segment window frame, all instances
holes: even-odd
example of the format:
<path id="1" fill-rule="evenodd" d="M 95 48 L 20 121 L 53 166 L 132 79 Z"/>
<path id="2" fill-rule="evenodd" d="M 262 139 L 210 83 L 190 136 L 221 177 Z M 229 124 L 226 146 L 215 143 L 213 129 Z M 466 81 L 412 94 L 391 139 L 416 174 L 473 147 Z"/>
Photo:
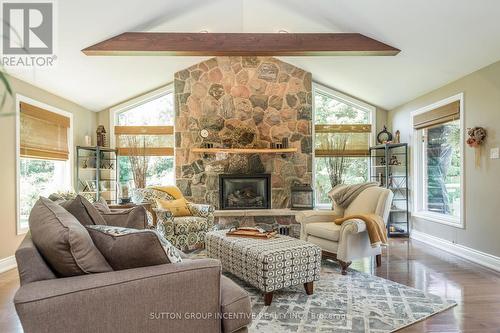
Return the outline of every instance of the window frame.
<path id="1" fill-rule="evenodd" d="M 159 88 L 116 105 L 110 108 L 109 117 L 109 131 L 110 147 L 115 148 L 116 142 L 115 143 L 116 138 L 115 137 L 114 128 L 117 124 L 117 119 L 119 114 L 127 111 L 133 108 L 141 105 L 161 97 L 170 93 L 174 94 L 174 88 L 172 83 L 166 85 Z"/>
<path id="2" fill-rule="evenodd" d="M 459 94 L 449 97 L 411 112 L 410 116 L 411 128 L 411 141 L 413 145 L 413 154 L 411 154 L 413 159 L 412 167 L 412 178 L 411 176 L 413 190 L 412 203 L 412 216 L 423 220 L 447 225 L 458 228 L 465 229 L 465 194 L 466 190 L 465 178 L 466 174 L 465 165 L 465 148 L 464 133 L 465 127 L 464 96 L 463 92 Z M 423 178 L 425 174 L 424 162 L 426 160 L 423 148 L 422 138 L 419 132 L 425 129 L 414 129 L 414 116 L 433 110 L 456 101 L 460 101 L 460 117 L 459 121 L 460 125 L 460 183 L 461 190 L 460 197 L 460 218 L 444 214 L 429 211 L 424 209 L 426 199 Z"/>
<path id="3" fill-rule="evenodd" d="M 316 158 L 323 158 L 315 156 L 315 134 L 316 116 L 315 97 L 318 92 L 320 92 L 348 105 L 350 105 L 358 109 L 366 110 L 369 115 L 369 123 L 371 126 L 371 131 L 369 139 L 369 147 L 374 145 L 376 134 L 376 107 L 355 98 L 342 93 L 338 91 L 316 82 L 313 82 L 312 87 L 312 137 L 313 141 L 312 158 L 312 165 L 313 169 L 312 178 L 312 183 L 316 185 Z M 319 204 L 315 194 L 314 202 L 315 208 L 322 209 L 331 209 L 331 204 Z M 368 178 L 370 173 L 369 167 L 367 167 Z"/>
<path id="4" fill-rule="evenodd" d="M 68 112 L 20 94 L 16 94 L 16 109 L 15 122 L 16 144 L 16 234 L 21 235 L 25 234 L 29 231 L 29 227 L 22 228 L 21 223 L 21 218 L 20 213 L 21 207 L 20 198 L 21 194 L 20 192 L 21 174 L 20 170 L 21 160 L 20 151 L 21 153 L 20 144 L 21 125 L 20 116 L 21 112 L 20 107 L 21 102 L 27 103 L 37 107 L 39 107 L 51 112 L 70 118 L 70 126 L 68 130 L 68 151 L 69 149 L 68 159 L 66 162 L 66 167 L 68 174 L 68 185 L 72 188 L 74 188 L 74 167 L 73 136 L 74 130 L 73 113 Z"/>
<path id="5" fill-rule="evenodd" d="M 173 160 L 173 173 L 174 177 L 173 181 L 175 185 L 176 179 L 175 166 L 175 95 L 173 82 L 161 87 L 121 103 L 114 106 L 109 109 L 109 137 L 110 147 L 116 150 L 116 142 L 115 127 L 118 122 L 118 115 L 140 105 L 144 104 L 168 94 L 172 93 L 174 100 L 174 124 L 172 125 L 174 128 L 174 135 L 173 133 L 174 142 L 173 146 L 174 148 L 174 152 L 172 156 Z M 118 176 L 120 171 L 119 167 L 119 163 L 117 163 L 117 170 Z"/>

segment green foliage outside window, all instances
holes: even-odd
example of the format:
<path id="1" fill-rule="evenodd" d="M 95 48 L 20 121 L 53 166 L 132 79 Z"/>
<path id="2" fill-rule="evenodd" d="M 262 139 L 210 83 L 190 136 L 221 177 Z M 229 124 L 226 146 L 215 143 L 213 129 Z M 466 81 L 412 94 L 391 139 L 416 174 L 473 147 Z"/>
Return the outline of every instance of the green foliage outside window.
<path id="1" fill-rule="evenodd" d="M 342 179 L 337 179 L 334 174 L 333 166 L 338 164 L 340 157 L 317 157 L 315 160 L 315 180 L 316 204 L 330 204 L 331 202 L 327 195 L 331 188 L 339 183 L 352 184 L 368 181 L 368 158 L 362 157 L 343 157 L 343 167 Z M 331 125 L 344 124 L 370 124 L 370 114 L 365 110 L 360 109 L 339 100 L 322 92 L 317 92 L 314 97 L 315 99 L 315 124 L 327 124 Z"/>
<path id="2" fill-rule="evenodd" d="M 21 227 L 27 227 L 27 222 L 31 209 L 40 196 L 48 196 L 52 193 L 63 190 L 69 190 L 69 186 L 65 184 L 67 168 L 67 161 L 61 161 L 43 160 L 27 158 L 20 158 L 20 208 Z"/>
<path id="3" fill-rule="evenodd" d="M 117 125 L 124 126 L 170 126 L 174 124 L 174 106 L 172 93 L 167 93 L 122 112 L 117 115 Z M 147 156 L 148 166 L 146 180 L 146 186 L 157 185 L 165 185 L 174 183 L 174 158 L 171 156 Z M 129 158 L 126 156 L 120 156 L 118 160 L 119 170 L 119 179 L 121 183 L 128 182 L 133 183 L 133 175 Z M 148 136 L 148 141 L 145 146 L 173 146 L 173 136 Z M 123 136 L 122 140 L 126 140 L 127 136 Z"/>
<path id="4" fill-rule="evenodd" d="M 460 146 L 460 125 L 458 120 L 426 129 L 427 135 L 426 155 L 427 159 L 427 202 L 428 210 L 439 213 L 456 216 L 460 216 L 460 202 L 461 192 L 460 167 L 461 163 Z"/>
<path id="5" fill-rule="evenodd" d="M 325 94 L 318 92 L 315 96 L 315 124 L 370 124 L 370 119 L 368 111 L 358 109 L 348 104 L 346 104 Z"/>
<path id="6" fill-rule="evenodd" d="M 148 170 L 146 180 L 146 186 L 173 184 L 174 176 L 174 166 L 173 168 L 174 161 L 174 157 L 159 157 L 156 156 L 152 157 L 146 157 L 148 160 Z M 133 181 L 132 171 L 131 168 L 129 158 L 125 156 L 121 156 L 118 158 L 119 168 L 119 176 L 120 182 L 129 182 Z"/>
<path id="7" fill-rule="evenodd" d="M 333 157 L 319 157 L 315 159 L 316 167 L 315 179 L 316 187 L 315 186 L 317 203 L 322 204 L 330 204 L 331 202 L 327 195 L 332 188 L 330 180 L 330 174 L 327 165 L 327 160 Z M 348 184 L 352 184 L 366 182 L 368 178 L 367 158 L 348 157 L 344 159 L 347 172 L 344 173 L 343 183 Z"/>

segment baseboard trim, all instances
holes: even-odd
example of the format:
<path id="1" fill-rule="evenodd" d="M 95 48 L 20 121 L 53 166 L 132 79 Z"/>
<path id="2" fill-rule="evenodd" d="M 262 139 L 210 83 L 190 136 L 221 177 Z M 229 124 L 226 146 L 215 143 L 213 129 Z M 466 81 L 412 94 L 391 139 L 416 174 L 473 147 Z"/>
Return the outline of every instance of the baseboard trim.
<path id="1" fill-rule="evenodd" d="M 1 259 L 0 260 L 0 273 L 10 270 L 17 267 L 17 262 L 16 264 L 15 256 L 12 256 Z"/>
<path id="2" fill-rule="evenodd" d="M 500 257 L 489 254 L 446 240 L 421 232 L 413 229 L 410 234 L 410 238 L 417 240 L 445 251 L 472 262 L 496 271 L 500 272 Z"/>

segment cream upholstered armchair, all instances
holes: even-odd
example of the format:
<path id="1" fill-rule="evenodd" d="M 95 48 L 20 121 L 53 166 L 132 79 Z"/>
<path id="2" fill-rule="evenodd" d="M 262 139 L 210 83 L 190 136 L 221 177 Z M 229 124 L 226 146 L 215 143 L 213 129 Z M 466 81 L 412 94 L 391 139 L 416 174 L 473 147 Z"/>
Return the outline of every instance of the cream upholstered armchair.
<path id="1" fill-rule="evenodd" d="M 342 268 L 342 274 L 346 274 L 347 267 L 351 264 L 352 260 L 370 256 L 376 256 L 377 266 L 381 265 L 381 247 L 372 248 L 368 236 L 365 223 L 359 219 L 352 219 L 345 222 L 341 225 L 336 225 L 333 221 L 338 218 L 351 215 L 360 214 L 376 214 L 382 217 L 386 225 L 388 219 L 392 201 L 393 193 L 389 189 L 378 187 L 370 187 L 361 192 L 345 210 L 339 207 L 334 210 L 320 210 L 304 211 L 297 214 L 296 219 L 301 225 L 301 239 L 316 244 L 322 248 L 324 257 L 330 258 L 338 260 Z"/>

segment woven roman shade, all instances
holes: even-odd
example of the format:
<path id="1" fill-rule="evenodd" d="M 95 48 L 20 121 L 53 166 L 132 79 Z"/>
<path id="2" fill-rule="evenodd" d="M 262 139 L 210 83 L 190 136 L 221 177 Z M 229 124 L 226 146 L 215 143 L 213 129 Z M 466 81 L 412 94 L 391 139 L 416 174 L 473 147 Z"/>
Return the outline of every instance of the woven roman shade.
<path id="1" fill-rule="evenodd" d="M 371 125 L 367 124 L 358 124 L 354 125 L 315 125 L 315 157 L 334 157 L 338 156 L 353 157 L 359 157 L 368 156 L 368 152 L 370 141 Z"/>
<path id="2" fill-rule="evenodd" d="M 68 137 L 68 130 L 70 127 L 70 118 L 58 114 L 20 101 L 20 153 L 21 157 L 55 160 L 69 160 Z"/>
<path id="3" fill-rule="evenodd" d="M 413 116 L 413 125 L 415 129 L 421 129 L 430 127 L 442 124 L 448 122 L 460 119 L 460 101 L 456 101 L 451 103 L 423 113 Z"/>
<path id="4" fill-rule="evenodd" d="M 119 155 L 126 156 L 174 156 L 174 148 L 173 126 L 115 126 L 116 146 Z"/>

